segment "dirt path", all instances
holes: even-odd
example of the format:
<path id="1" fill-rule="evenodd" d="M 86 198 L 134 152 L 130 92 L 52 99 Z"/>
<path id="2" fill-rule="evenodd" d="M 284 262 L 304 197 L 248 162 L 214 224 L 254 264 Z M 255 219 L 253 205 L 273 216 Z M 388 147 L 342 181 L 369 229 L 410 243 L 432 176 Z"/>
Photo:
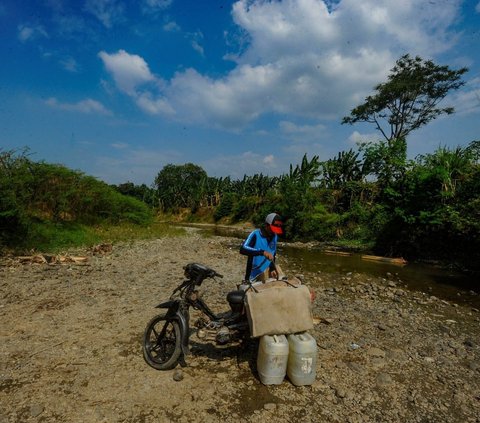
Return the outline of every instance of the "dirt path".
<path id="1" fill-rule="evenodd" d="M 235 348 L 217 349 L 194 340 L 194 352 L 182 370 L 183 380 L 173 380 L 174 371 L 160 372 L 149 367 L 142 358 L 141 338 L 146 322 L 157 313 L 153 306 L 167 297 L 183 276 L 182 266 L 193 261 L 203 263 L 229 276 L 218 282 L 209 282 L 207 295 L 216 311 L 224 310 L 222 299 L 242 278 L 244 260 L 229 238 L 202 238 L 192 230 L 190 236 L 113 246 L 111 254 L 90 257 L 86 265 L 24 265 L 6 261 L 0 265 L 0 422 L 350 422 L 480 422 L 480 312 L 427 296 L 408 292 L 395 280 L 369 278 L 362 275 L 305 274 L 305 282 L 317 290 L 314 313 L 321 321 L 312 332 L 319 346 L 317 379 L 313 386 L 297 388 L 287 380 L 280 386 L 262 386 L 252 369 L 252 356 Z M 299 271 L 280 258 L 280 263 L 292 275 Z"/>

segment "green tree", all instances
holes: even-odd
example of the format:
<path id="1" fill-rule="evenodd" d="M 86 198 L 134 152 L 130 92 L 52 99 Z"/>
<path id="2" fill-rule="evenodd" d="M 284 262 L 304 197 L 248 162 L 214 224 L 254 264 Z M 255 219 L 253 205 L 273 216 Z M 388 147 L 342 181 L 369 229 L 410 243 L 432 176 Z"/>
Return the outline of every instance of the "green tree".
<path id="1" fill-rule="evenodd" d="M 407 144 L 405 139 L 400 138 L 390 142 L 386 142 L 382 140 L 377 142 L 367 142 L 359 144 L 359 149 L 363 154 L 363 171 L 365 175 L 374 175 L 381 188 L 391 187 L 392 183 L 403 178 L 405 174 L 407 162 Z"/>
<path id="2" fill-rule="evenodd" d="M 379 254 L 400 254 L 411 258 L 442 259 L 450 262 L 459 261 L 465 263 L 470 268 L 474 268 L 480 259 L 480 170 L 475 142 L 465 148 L 459 147 L 453 149 L 440 147 L 433 153 L 418 157 L 406 174 L 402 184 L 402 194 L 390 199 L 389 203 L 383 202 L 388 217 L 383 228 L 379 232 L 376 242 Z"/>
<path id="3" fill-rule="evenodd" d="M 33 182 L 32 184 L 33 188 L 31 197 L 30 212 L 40 218 L 46 218 L 58 222 L 62 220 L 74 220 L 76 212 L 72 206 L 72 201 L 77 191 L 77 187 L 82 174 L 67 168 L 61 165 L 39 162 L 32 165 Z"/>
<path id="4" fill-rule="evenodd" d="M 235 204 L 237 200 L 237 198 L 235 194 L 228 192 L 223 195 L 221 200 L 219 204 L 216 208 L 214 214 L 214 218 L 215 222 L 216 222 L 223 218 L 231 215 Z"/>
<path id="5" fill-rule="evenodd" d="M 442 114 L 451 114 L 455 111 L 453 107 L 439 107 L 439 102 L 444 99 L 449 92 L 463 86 L 465 82 L 461 80 L 461 76 L 468 71 L 467 67 L 452 71 L 448 66 L 440 66 L 435 64 L 430 60 L 424 60 L 418 56 L 412 58 L 407 54 L 399 58 L 392 69 L 387 82 L 378 84 L 375 88 L 376 94 L 367 97 L 364 103 L 351 110 L 350 116 L 343 117 L 342 124 L 353 124 L 359 122 L 373 123 L 389 144 L 400 139 L 405 139 L 410 132 L 421 127 Z"/>
<path id="6" fill-rule="evenodd" d="M 311 186 L 317 179 L 321 173 L 321 164 L 318 156 L 314 155 L 310 161 L 309 161 L 306 153 L 302 159 L 301 165 L 296 165 L 294 169 L 292 165 L 290 165 L 289 175 L 284 175 L 282 179 L 279 184 L 286 183 L 290 183 L 295 185 L 304 189 Z"/>
<path id="7" fill-rule="evenodd" d="M 337 157 L 333 158 L 321 163 L 322 173 L 322 185 L 330 189 L 341 189 L 349 182 L 362 180 L 364 176 L 363 166 L 361 161 L 359 158 L 359 152 L 355 152 L 351 149 L 348 151 L 342 151 L 338 153 Z"/>
<path id="8" fill-rule="evenodd" d="M 20 240 L 26 236 L 30 222 L 27 211 L 27 205 L 30 199 L 32 191 L 32 183 L 33 179 L 31 171 L 32 164 L 28 156 L 28 151 L 26 150 L 20 152 L 12 150 L 10 151 L 4 151 L 0 149 L 0 252 L 3 245 L 7 245 L 13 242 Z"/>
<path id="9" fill-rule="evenodd" d="M 129 181 L 128 182 L 121 184 L 117 186 L 113 185 L 116 190 L 122 194 L 130 196 L 142 201 L 149 205 L 150 207 L 154 207 L 158 206 L 158 202 L 157 193 L 156 189 L 148 187 L 146 184 L 136 185 Z"/>
<path id="10" fill-rule="evenodd" d="M 149 224 L 153 216 L 147 205 L 136 199 L 122 195 L 105 183 L 85 175 L 78 171 L 71 170 L 61 165 L 42 162 L 32 162 L 25 152 L 0 151 L 0 251 L 4 246 L 20 248 L 46 244 L 57 235 L 61 238 L 74 227 L 79 228 L 78 224 L 94 224 L 106 221 L 115 223 L 126 221 L 142 224 Z"/>
<path id="11" fill-rule="evenodd" d="M 278 205 L 276 211 L 281 213 L 287 220 L 286 229 L 291 238 L 303 239 L 313 239 L 318 233 L 318 222 L 324 222 L 323 217 L 320 220 L 311 218 L 316 212 L 316 207 L 318 203 L 318 193 L 314 187 L 321 173 L 319 157 L 315 155 L 309 160 L 305 153 L 300 164 L 294 167 L 290 165 L 289 173 L 281 176 L 278 185 L 278 191 L 281 196 L 281 200 Z"/>
<path id="12" fill-rule="evenodd" d="M 458 184 L 465 180 L 468 175 L 471 171 L 474 157 L 471 149 L 459 147 L 452 149 L 445 147 L 441 147 L 436 150 L 434 154 L 429 154 L 421 156 L 417 159 L 421 165 L 430 170 L 430 178 L 436 182 L 436 190 L 441 197 L 441 202 L 444 203 L 455 197 Z"/>
<path id="13" fill-rule="evenodd" d="M 322 175 L 320 182 L 320 186 L 329 192 L 332 202 L 333 209 L 337 211 L 343 211 L 352 205 L 356 201 L 362 199 L 365 185 L 364 180 L 365 172 L 364 165 L 359 157 L 359 152 L 355 152 L 351 149 L 348 151 L 340 151 L 337 156 L 321 163 Z"/>
<path id="14" fill-rule="evenodd" d="M 159 172 L 155 180 L 155 185 L 157 189 L 160 203 L 163 210 L 168 211 L 178 210 L 180 208 L 190 208 L 193 212 L 198 208 L 205 193 L 204 191 L 205 181 L 208 177 L 205 171 L 200 166 L 190 163 L 179 165 L 168 164 Z"/>
<path id="15" fill-rule="evenodd" d="M 396 180 L 401 180 L 405 174 L 407 151 L 407 145 L 406 138 L 409 133 L 425 125 L 442 114 L 451 114 L 455 111 L 453 107 L 440 107 L 439 103 L 443 100 L 450 91 L 460 88 L 465 82 L 461 80 L 462 75 L 467 72 L 467 68 L 453 70 L 446 66 L 438 66 L 430 60 L 424 60 L 417 55 L 414 59 L 407 54 L 397 60 L 388 77 L 387 82 L 378 84 L 375 88 L 376 93 L 366 98 L 364 103 L 351 110 L 350 115 L 343 118 L 342 124 L 353 124 L 359 122 L 372 123 L 383 136 L 385 141 L 364 143 L 359 147 L 364 153 L 365 165 L 369 172 L 377 176 L 382 188 L 390 189 L 392 183 Z"/>

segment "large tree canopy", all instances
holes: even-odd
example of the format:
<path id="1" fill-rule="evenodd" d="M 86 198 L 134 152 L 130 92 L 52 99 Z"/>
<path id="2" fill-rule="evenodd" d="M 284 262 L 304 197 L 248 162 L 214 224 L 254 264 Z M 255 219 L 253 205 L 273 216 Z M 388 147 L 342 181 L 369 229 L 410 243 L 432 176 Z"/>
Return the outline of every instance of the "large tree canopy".
<path id="1" fill-rule="evenodd" d="M 459 89 L 464 83 L 460 78 L 468 69 L 451 70 L 448 66 L 438 66 L 430 60 L 424 60 L 418 56 L 412 58 L 407 54 L 399 58 L 392 69 L 387 82 L 379 84 L 375 87 L 375 94 L 366 98 L 364 103 L 351 110 L 351 115 L 343 118 L 342 124 L 352 124 L 358 122 L 364 122 L 373 123 L 389 143 L 394 140 L 403 139 L 412 131 L 421 127 L 442 114 L 450 114 L 454 112 L 454 107 L 439 107 L 440 101 L 445 98 L 449 91 Z"/>
<path id="2" fill-rule="evenodd" d="M 206 172 L 199 166 L 191 163 L 187 163 L 183 165 L 178 165 L 168 164 L 160 171 L 155 180 L 156 185 L 161 206 L 165 210 L 173 210 L 188 207 L 194 209 L 198 207 L 203 193 L 203 189 L 207 176 Z"/>

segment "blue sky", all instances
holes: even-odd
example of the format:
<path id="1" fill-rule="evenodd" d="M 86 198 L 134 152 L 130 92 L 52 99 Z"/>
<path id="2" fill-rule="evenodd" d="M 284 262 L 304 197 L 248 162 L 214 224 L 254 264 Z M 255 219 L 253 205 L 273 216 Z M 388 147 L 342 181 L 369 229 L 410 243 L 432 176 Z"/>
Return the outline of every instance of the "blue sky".
<path id="1" fill-rule="evenodd" d="M 434 151 L 438 146 L 465 145 L 480 137 L 480 0 L 288 0 L 281 1 L 161 0 L 0 0 L 0 150 L 29 148 L 33 159 L 60 163 L 110 183 L 134 182 L 150 185 L 164 165 L 192 162 L 203 167 L 209 175 L 240 178 L 245 174 L 264 173 L 272 176 L 288 172 L 289 164 L 298 164 L 305 153 L 324 160 L 355 146 L 359 140 L 380 138 L 371 125 L 344 126 L 340 124 L 342 117 L 363 101 L 377 83 L 384 82 L 395 61 L 406 52 L 453 68 L 468 67 L 465 86 L 444 100 L 456 108 L 457 114 L 438 119 L 408 136 L 408 156 Z"/>

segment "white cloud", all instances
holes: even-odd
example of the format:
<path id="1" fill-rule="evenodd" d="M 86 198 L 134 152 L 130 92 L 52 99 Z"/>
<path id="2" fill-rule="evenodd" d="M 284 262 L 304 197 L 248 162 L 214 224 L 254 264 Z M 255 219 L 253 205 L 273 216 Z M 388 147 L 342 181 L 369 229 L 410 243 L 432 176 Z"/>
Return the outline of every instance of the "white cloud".
<path id="1" fill-rule="evenodd" d="M 268 155 L 264 157 L 263 160 L 262 160 L 265 165 L 270 167 L 275 166 L 275 160 L 274 155 Z"/>
<path id="2" fill-rule="evenodd" d="M 325 132 L 326 128 L 323 124 L 313 125 L 298 125 L 292 122 L 286 121 L 281 121 L 279 125 L 282 132 L 289 138 L 298 141 L 305 141 L 319 139 Z"/>
<path id="3" fill-rule="evenodd" d="M 18 37 L 20 41 L 24 42 L 41 37 L 48 38 L 48 35 L 45 29 L 40 25 L 31 25 L 23 24 L 18 26 Z"/>
<path id="4" fill-rule="evenodd" d="M 150 82 L 155 81 L 155 76 L 151 73 L 148 65 L 142 57 L 134 54 L 130 54 L 123 50 L 119 50 L 117 53 L 111 54 L 101 51 L 98 55 L 102 60 L 106 68 L 112 75 L 119 89 L 129 95 L 135 95 L 137 88 L 143 84 Z"/>
<path id="5" fill-rule="evenodd" d="M 249 66 L 242 66 L 234 71 L 225 79 L 214 80 L 203 76 L 191 69 L 183 73 L 177 74 L 165 91 L 166 95 L 174 109 L 185 119 L 189 119 L 198 122 L 211 122 L 215 126 L 238 128 L 259 116 L 259 112 L 270 100 L 260 94 L 265 93 L 265 86 L 273 82 L 268 76 L 270 70 L 262 68 L 253 68 Z"/>
<path id="6" fill-rule="evenodd" d="M 249 151 L 235 155 L 221 155 L 215 156 L 200 165 L 206 170 L 209 175 L 217 174 L 218 175 L 230 175 L 234 179 L 241 179 L 245 174 L 249 175 L 262 173 L 265 174 L 271 174 L 278 170 L 279 174 L 281 169 L 277 164 L 274 156 L 272 155 L 263 156 L 263 155 Z"/>
<path id="7" fill-rule="evenodd" d="M 367 142 L 375 142 L 380 140 L 382 136 L 379 136 L 379 133 L 364 133 L 364 134 L 357 132 L 359 131 L 355 131 L 349 136 L 348 140 L 349 144 L 356 145 Z"/>
<path id="8" fill-rule="evenodd" d="M 71 57 L 66 57 L 60 61 L 60 63 L 67 71 L 75 73 L 79 71 L 78 65 L 75 59 Z"/>
<path id="9" fill-rule="evenodd" d="M 141 109 L 150 114 L 172 115 L 176 113 L 167 100 L 161 97 L 157 92 L 163 85 L 163 81 L 151 73 L 148 65 L 142 57 L 134 54 L 130 54 L 123 50 L 121 50 L 111 55 L 103 51 L 97 54 L 102 60 L 106 68 L 113 77 L 116 85 L 119 89 L 134 99 L 136 103 Z"/>
<path id="10" fill-rule="evenodd" d="M 236 67 L 222 78 L 212 79 L 192 69 L 179 72 L 161 87 L 147 88 L 149 95 L 139 95 L 139 84 L 158 80 L 152 75 L 144 58 L 121 51 L 114 55 L 100 54 L 119 89 L 132 96 L 140 107 L 151 113 L 164 113 L 167 109 L 176 119 L 237 130 L 264 114 L 289 115 L 313 119 L 339 119 L 372 92 L 372 87 L 385 80 L 396 59 L 406 52 L 428 58 L 449 49 L 457 39 L 449 29 L 458 17 L 461 0 L 442 1 L 442 8 L 433 2 L 378 0 L 343 0 L 334 6 L 328 6 L 321 0 L 302 0 L 264 1 L 239 0 L 233 5 L 232 16 L 241 31 L 248 35 L 249 43 L 240 55 L 235 56 Z M 202 54 L 202 36 L 192 37 L 194 47 Z M 302 134 L 302 127 L 290 128 L 290 134 Z M 309 130 L 304 127 L 304 136 Z M 312 134 L 319 128 L 312 128 Z"/>
<path id="11" fill-rule="evenodd" d="M 198 52 L 201 56 L 204 56 L 204 49 L 202 45 L 203 40 L 204 36 L 202 32 L 197 32 L 193 33 L 189 33 L 186 35 L 190 40 L 191 45 L 194 50 Z"/>
<path id="12" fill-rule="evenodd" d="M 171 5 L 172 1 L 173 0 L 146 0 L 145 2 L 149 7 L 158 8 L 164 9 L 169 7 Z"/>
<path id="13" fill-rule="evenodd" d="M 77 112 L 89 114 L 112 115 L 111 111 L 105 108 L 101 103 L 97 101 L 92 99 L 88 99 L 80 101 L 76 103 L 60 103 L 57 99 L 52 97 L 46 100 L 45 103 L 49 106 L 56 109 Z"/>
<path id="14" fill-rule="evenodd" d="M 141 93 L 136 96 L 136 102 L 138 106 L 146 112 L 153 115 L 159 114 L 168 115 L 172 115 L 175 113 L 171 106 L 169 105 L 167 101 L 161 98 L 154 99 L 150 93 Z"/>
<path id="15" fill-rule="evenodd" d="M 476 6 L 475 10 L 476 10 L 477 13 L 480 13 L 480 1 Z"/>
<path id="16" fill-rule="evenodd" d="M 144 13 L 149 13 L 153 12 L 162 11 L 168 8 L 169 8 L 173 1 L 174 0 L 144 0 L 144 5 L 143 3 L 142 9 Z"/>
<path id="17" fill-rule="evenodd" d="M 85 10 L 90 13 L 94 15 L 97 19 L 101 21 L 103 25 L 107 28 L 111 28 L 115 23 L 120 22 L 124 20 L 124 14 L 125 8 L 124 4 L 116 0 L 87 0 L 85 4 Z"/>
<path id="18" fill-rule="evenodd" d="M 126 143 L 120 142 L 116 143 L 111 143 L 110 145 L 115 149 L 122 150 L 127 148 L 130 146 Z"/>
<path id="19" fill-rule="evenodd" d="M 177 32 L 181 30 L 180 26 L 175 22 L 174 21 L 170 21 L 163 25 L 163 27 L 164 31 L 169 32 Z"/>
<path id="20" fill-rule="evenodd" d="M 191 43 L 193 49 L 198 52 L 201 56 L 204 56 L 204 48 L 200 45 L 198 41 L 194 40 Z"/>
<path id="21" fill-rule="evenodd" d="M 454 107 L 457 114 L 464 115 L 476 113 L 480 113 L 480 76 L 467 82 L 464 90 L 456 93 L 452 96 L 452 102 Z"/>

